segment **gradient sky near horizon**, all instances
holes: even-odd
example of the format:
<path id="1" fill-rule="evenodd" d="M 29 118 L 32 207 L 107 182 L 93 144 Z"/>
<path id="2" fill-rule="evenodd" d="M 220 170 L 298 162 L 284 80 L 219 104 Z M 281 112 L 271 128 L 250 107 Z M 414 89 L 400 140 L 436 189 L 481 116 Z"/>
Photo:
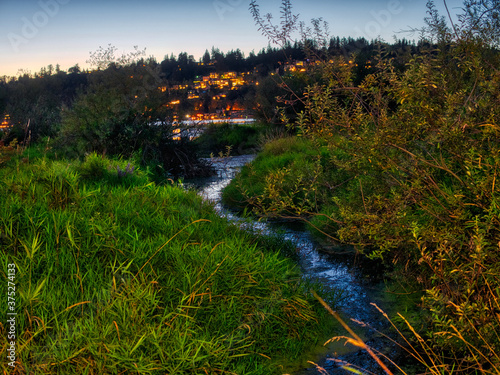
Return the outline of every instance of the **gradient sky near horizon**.
<path id="1" fill-rule="evenodd" d="M 258 30 L 249 11 L 249 0 L 34 0 L 0 0 L 0 76 L 16 76 L 20 68 L 33 73 L 50 64 L 60 64 L 62 71 L 76 64 L 87 69 L 90 52 L 110 44 L 118 48 L 117 54 L 131 52 L 136 45 L 141 49 L 146 48 L 146 56 L 155 56 L 159 62 L 167 55 L 185 52 L 199 59 L 207 48 L 209 52 L 213 46 L 225 52 L 238 48 L 247 55 L 252 50 L 256 52 L 268 46 L 268 41 Z M 426 0 L 293 0 L 293 12 L 300 14 L 300 19 L 308 24 L 311 19 L 322 17 L 329 25 L 331 36 L 349 37 L 364 37 L 370 40 L 379 37 L 391 42 L 395 34 L 398 38 L 417 39 L 418 35 L 397 32 L 413 27 L 421 27 L 426 13 Z M 281 0 L 260 0 L 261 14 L 272 13 L 275 17 L 275 22 L 279 22 Z M 458 13 L 463 0 L 447 0 L 451 14 Z M 446 14 L 440 0 L 435 2 Z"/>

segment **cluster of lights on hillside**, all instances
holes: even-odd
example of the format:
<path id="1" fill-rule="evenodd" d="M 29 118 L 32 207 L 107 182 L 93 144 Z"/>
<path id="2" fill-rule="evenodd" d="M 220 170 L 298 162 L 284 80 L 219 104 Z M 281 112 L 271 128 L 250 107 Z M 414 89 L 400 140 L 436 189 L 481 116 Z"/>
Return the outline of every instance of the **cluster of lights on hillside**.
<path id="1" fill-rule="evenodd" d="M 12 125 L 10 121 L 10 114 L 9 116 L 8 114 L 4 116 L 4 118 L 0 124 L 0 130 L 7 129 L 11 128 Z"/>

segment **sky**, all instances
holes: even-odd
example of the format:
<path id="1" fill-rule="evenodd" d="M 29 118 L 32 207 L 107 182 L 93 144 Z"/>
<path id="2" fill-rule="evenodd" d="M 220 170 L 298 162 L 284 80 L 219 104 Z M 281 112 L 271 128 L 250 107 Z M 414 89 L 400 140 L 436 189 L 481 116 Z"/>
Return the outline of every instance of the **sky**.
<path id="1" fill-rule="evenodd" d="M 77 64 L 85 70 L 91 52 L 110 45 L 117 47 L 117 54 L 132 52 L 135 46 L 146 50 L 146 57 L 153 56 L 159 61 L 172 53 L 176 56 L 181 52 L 187 52 L 198 60 L 207 49 L 218 48 L 224 53 L 239 48 L 247 56 L 250 51 L 258 52 L 270 43 L 257 29 L 249 9 L 249 0 L 42 0 L 0 0 L 0 76 L 16 76 L 21 68 L 25 72 L 37 73 L 43 67 L 59 64 L 63 71 Z M 400 31 L 423 26 L 426 13 L 426 0 L 292 0 L 293 12 L 300 15 L 300 20 L 309 25 L 312 18 L 321 18 L 328 23 L 330 35 L 335 36 L 373 39 L 380 37 L 389 42 L 396 38 L 418 39 L 418 35 L 405 33 Z M 281 0 L 258 0 L 262 15 L 269 13 L 274 15 L 275 22 L 279 23 Z M 446 0 L 452 15 L 459 12 L 462 0 Z M 444 15 L 443 1 L 436 0 L 436 5 L 443 10 Z"/>

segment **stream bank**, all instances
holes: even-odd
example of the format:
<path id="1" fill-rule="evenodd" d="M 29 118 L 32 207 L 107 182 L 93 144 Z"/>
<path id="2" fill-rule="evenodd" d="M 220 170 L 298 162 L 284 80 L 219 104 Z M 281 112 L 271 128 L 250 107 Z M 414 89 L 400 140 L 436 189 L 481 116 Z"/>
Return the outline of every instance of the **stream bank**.
<path id="1" fill-rule="evenodd" d="M 209 159 L 217 172 L 216 176 L 189 181 L 188 185 L 196 187 L 202 196 L 213 203 L 218 213 L 237 225 L 257 233 L 268 234 L 279 234 L 295 245 L 303 277 L 319 283 L 327 290 L 341 290 L 342 294 L 339 313 L 349 325 L 370 347 L 392 359 L 400 357 L 400 348 L 383 335 L 393 336 L 389 323 L 372 304 L 376 304 L 390 315 L 397 310 L 399 303 L 395 295 L 387 292 L 387 287 L 383 279 L 383 271 L 377 262 L 367 260 L 353 251 L 340 246 L 337 250 L 330 246 L 325 250 L 302 225 L 295 223 L 281 223 L 244 219 L 223 206 L 221 199 L 222 191 L 236 175 L 242 166 L 253 160 L 254 155 L 243 155 L 243 156 Z M 299 375 L 311 374 L 324 374 L 308 361 L 315 363 L 326 370 L 328 374 L 346 373 L 337 360 L 344 361 L 371 373 L 380 374 L 384 373 L 367 352 L 350 344 L 344 344 L 345 340 L 337 340 L 325 346 L 321 345 L 313 348 L 299 360 L 291 359 L 292 365 L 284 364 L 284 373 Z M 336 336 L 346 336 L 347 332 L 339 328 L 338 332 L 332 332 L 326 337 L 319 339 L 322 343 Z M 365 323 L 364 328 L 351 320 Z"/>

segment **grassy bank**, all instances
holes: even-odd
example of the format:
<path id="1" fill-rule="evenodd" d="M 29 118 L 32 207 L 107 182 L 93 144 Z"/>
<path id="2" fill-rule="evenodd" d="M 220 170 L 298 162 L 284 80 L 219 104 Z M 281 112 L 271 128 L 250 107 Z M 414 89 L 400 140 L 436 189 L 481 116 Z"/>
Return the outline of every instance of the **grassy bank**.
<path id="1" fill-rule="evenodd" d="M 499 308 L 498 234 L 498 188 L 495 182 L 499 164 L 497 151 L 488 157 L 480 156 L 461 167 L 455 176 L 471 189 L 456 187 L 456 182 L 443 174 L 435 176 L 431 181 L 445 199 L 446 206 L 437 199 L 437 195 L 419 196 L 420 202 L 415 203 L 394 184 L 387 190 L 387 169 L 380 168 L 373 155 L 362 156 L 364 148 L 349 139 L 331 137 L 329 146 L 324 146 L 321 140 L 303 137 L 287 137 L 271 141 L 251 164 L 245 167 L 223 192 L 224 202 L 239 210 L 273 218 L 300 218 L 306 220 L 311 231 L 339 242 L 351 243 L 381 262 L 390 265 L 393 277 L 408 288 L 406 292 L 424 294 L 410 309 L 419 308 L 419 315 L 396 318 L 401 327 L 406 327 L 407 339 L 418 348 L 416 357 L 419 362 L 425 363 L 431 373 L 456 373 L 454 368 L 467 368 L 476 373 L 498 373 L 499 322 L 498 315 L 490 315 Z M 412 192 L 431 188 L 412 179 L 414 185 Z M 407 322 L 419 329 L 408 331 Z M 421 238 L 432 235 L 427 244 Z M 395 168 L 391 172 L 406 173 Z"/>
<path id="2" fill-rule="evenodd" d="M 255 153 L 259 146 L 259 139 L 266 130 L 266 125 L 259 123 L 242 125 L 238 124 L 223 123 L 223 124 L 209 124 L 206 129 L 200 137 L 194 140 L 194 144 L 201 156 L 208 157 L 212 154 L 217 156 L 219 153 L 226 154 L 229 148 L 232 154 L 244 154 Z"/>
<path id="3" fill-rule="evenodd" d="M 268 205 L 273 202 L 269 199 L 261 198 L 264 194 L 270 182 L 270 178 L 276 171 L 285 170 L 289 171 L 298 169 L 303 170 L 309 167 L 308 163 L 305 163 L 306 160 L 313 160 L 319 156 L 318 151 L 313 148 L 310 140 L 303 138 L 289 136 L 276 139 L 264 145 L 262 150 L 253 162 L 243 167 L 240 173 L 226 188 L 223 193 L 223 197 L 224 203 L 233 208 L 241 211 L 245 209 L 252 209 L 257 213 L 265 213 Z M 296 196 L 295 201 L 299 204 L 303 200 L 304 196 Z M 287 214 L 286 210 L 284 210 L 276 214 Z M 285 184 L 286 180 L 281 182 Z"/>
<path id="4" fill-rule="evenodd" d="M 240 230 L 215 214 L 211 206 L 193 192 L 187 192 L 176 186 L 157 186 L 149 182 L 147 173 L 126 161 L 113 161 L 91 154 L 84 162 L 52 161 L 46 158 L 31 160 L 21 158 L 5 163 L 0 171 L 0 230 L 2 294 L 7 294 L 7 281 L 15 283 L 15 304 L 10 305 L 16 312 L 15 335 L 16 351 L 15 370 L 3 359 L 1 367 L 6 373 L 83 374 L 130 373 L 152 374 L 169 373 L 183 374 L 207 373 L 269 374 L 279 371 L 275 358 L 296 358 L 305 348 L 313 345 L 327 318 L 307 291 L 293 262 L 279 254 L 283 244 L 278 241 L 259 238 Z M 5 353 L 9 345 L 7 334 L 10 328 L 2 319 L 0 350 Z M 9 305 L 1 304 L 0 315 L 6 318 Z M 15 264 L 15 277 L 7 279 L 8 271 Z"/>
<path id="5" fill-rule="evenodd" d="M 332 227 L 335 223 L 328 219 L 334 210 L 338 211 L 339 207 L 331 195 L 331 181 L 347 181 L 343 187 L 343 194 L 348 195 L 352 184 L 347 174 L 328 164 L 333 152 L 319 142 L 304 137 L 290 136 L 285 136 L 271 140 L 263 146 L 262 150 L 253 162 L 243 168 L 240 173 L 226 188 L 223 192 L 224 203 L 236 210 L 251 212 L 257 215 L 263 215 L 269 217 L 304 219 L 308 222 L 308 228 L 317 235 L 322 237 L 332 232 Z"/>

